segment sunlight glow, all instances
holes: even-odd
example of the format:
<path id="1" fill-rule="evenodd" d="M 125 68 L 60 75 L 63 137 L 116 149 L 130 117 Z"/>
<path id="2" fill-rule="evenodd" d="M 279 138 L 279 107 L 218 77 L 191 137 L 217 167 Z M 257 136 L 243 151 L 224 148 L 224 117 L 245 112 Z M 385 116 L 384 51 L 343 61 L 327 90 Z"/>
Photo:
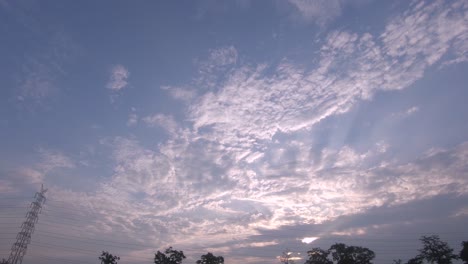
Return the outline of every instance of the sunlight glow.
<path id="1" fill-rule="evenodd" d="M 301 241 L 304 243 L 308 244 L 320 238 L 318 237 L 304 237 Z"/>

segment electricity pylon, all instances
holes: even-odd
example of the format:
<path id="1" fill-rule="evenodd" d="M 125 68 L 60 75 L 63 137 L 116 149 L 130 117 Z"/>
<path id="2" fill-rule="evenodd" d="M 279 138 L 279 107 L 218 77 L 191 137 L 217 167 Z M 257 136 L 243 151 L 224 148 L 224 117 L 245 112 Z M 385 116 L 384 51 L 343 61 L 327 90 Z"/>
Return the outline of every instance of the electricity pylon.
<path id="1" fill-rule="evenodd" d="M 16 241 L 12 246 L 10 255 L 8 260 L 8 264 L 21 264 L 24 256 L 26 253 L 27 247 L 31 240 L 31 236 L 34 231 L 34 227 L 35 223 L 37 223 L 40 212 L 41 214 L 42 206 L 46 200 L 45 194 L 48 189 L 44 189 L 42 184 L 41 191 L 35 194 L 35 201 L 31 202 L 30 209 L 26 215 L 26 220 L 22 223 L 21 227 L 21 231 L 17 234 Z"/>

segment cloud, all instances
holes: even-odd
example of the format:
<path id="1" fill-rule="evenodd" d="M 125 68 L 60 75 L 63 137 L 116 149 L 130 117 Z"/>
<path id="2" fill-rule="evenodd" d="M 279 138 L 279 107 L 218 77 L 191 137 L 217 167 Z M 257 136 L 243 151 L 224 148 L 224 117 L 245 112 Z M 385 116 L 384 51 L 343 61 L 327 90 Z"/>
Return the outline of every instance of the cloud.
<path id="1" fill-rule="evenodd" d="M 72 161 L 72 159 L 61 152 L 56 150 L 40 148 L 39 151 L 42 161 L 38 166 L 43 170 L 46 172 L 48 172 L 54 169 L 59 168 L 73 168 L 76 166 L 74 161 Z"/>
<path id="2" fill-rule="evenodd" d="M 419 107 L 415 106 L 413 106 L 404 111 L 392 114 L 393 117 L 401 118 L 405 118 L 413 115 L 419 111 L 420 110 Z"/>
<path id="3" fill-rule="evenodd" d="M 210 62 L 210 66 L 222 66 L 234 64 L 237 62 L 238 56 L 237 50 L 232 46 L 226 46 L 228 47 L 224 47 L 211 50 L 209 56 L 208 61 Z"/>
<path id="4" fill-rule="evenodd" d="M 466 14 L 468 9 L 468 5 L 462 1 L 458 1 L 448 4 L 443 1 L 435 1 L 425 5 L 421 1 L 410 10 L 392 20 L 386 27 L 385 31 L 381 36 L 384 46 L 385 53 L 394 58 L 403 58 L 403 65 L 407 68 L 420 68 L 421 74 L 424 68 L 433 64 L 451 49 L 460 50 L 459 45 L 453 46 L 453 42 L 458 43 L 467 36 L 468 28 L 466 21 Z"/>
<path id="5" fill-rule="evenodd" d="M 178 128 L 178 124 L 177 123 L 172 116 L 168 115 L 160 114 L 155 114 L 153 115 L 144 117 L 142 119 L 147 125 L 152 127 L 159 126 L 167 131 L 172 134 L 172 133 L 176 132 Z"/>
<path id="6" fill-rule="evenodd" d="M 341 14 L 343 6 L 340 0 L 288 0 L 291 5 L 293 5 L 302 16 L 305 19 L 309 21 L 314 20 L 319 24 L 324 24 L 332 20 Z"/>
<path id="7" fill-rule="evenodd" d="M 55 84 L 55 74 L 51 73 L 47 65 L 39 62 L 35 63 L 31 63 L 26 71 L 26 74 L 20 86 L 20 92 L 17 98 L 20 102 L 27 100 L 28 98 L 36 101 L 40 101 L 46 98 L 54 92 L 58 90 Z"/>
<path id="8" fill-rule="evenodd" d="M 305 129 L 309 129 L 322 120 L 333 115 L 345 113 L 362 100 L 370 100 L 376 92 L 384 90 L 397 90 L 407 88 L 423 76 L 426 69 L 440 60 L 451 48 L 453 43 L 468 31 L 459 2 L 448 5 L 437 2 L 426 5 L 414 7 L 403 15 L 396 17 L 390 21 L 382 34 L 375 36 L 369 33 L 360 34 L 344 31 L 334 31 L 326 37 L 320 50 L 320 60 L 313 70 L 305 70 L 286 61 L 277 66 L 261 65 L 253 66 L 241 65 L 225 74 L 226 80 L 214 82 L 210 79 L 202 78 L 211 86 L 217 84 L 219 88 L 201 95 L 189 109 L 189 117 L 196 131 L 209 128 L 205 138 L 240 148 L 249 148 L 253 145 L 249 142 L 269 141 L 278 133 L 292 133 Z M 456 30 L 449 29 L 456 26 Z"/>
<path id="9" fill-rule="evenodd" d="M 198 144 L 174 141 L 166 143 L 166 147 L 172 148 L 182 145 L 177 155 L 165 155 L 164 148 L 156 150 L 142 146 L 137 140 L 129 138 L 116 138 L 107 143 L 113 148 L 114 172 L 111 178 L 102 183 L 95 193 L 81 193 L 52 187 L 49 199 L 72 205 L 75 212 L 91 212 L 92 217 L 87 217 L 86 230 L 109 236 L 117 229 L 123 241 L 144 241 L 148 248 L 160 248 L 170 243 L 184 249 L 188 248 L 195 252 L 193 245 L 203 241 L 202 249 L 211 248 L 225 249 L 228 254 L 240 254 L 241 249 L 251 252 L 253 247 L 267 248 L 282 245 L 282 241 L 271 240 L 273 235 L 261 230 L 281 230 L 286 226 L 312 224 L 307 226 L 309 236 L 365 234 L 373 230 L 359 226 L 330 224 L 328 231 L 319 226 L 335 221 L 340 224 L 344 216 L 363 215 L 373 208 L 398 208 L 402 205 L 447 194 L 467 195 L 468 179 L 464 177 L 468 160 L 468 142 L 451 149 L 431 151 L 410 163 L 401 163 L 394 161 L 379 164 L 367 163 L 369 158 L 379 154 L 379 147 L 361 153 L 347 146 L 339 149 L 323 149 L 321 159 L 312 160 L 308 154 L 298 155 L 298 162 L 284 170 L 288 164 L 274 164 L 265 156 L 254 162 L 258 168 L 250 164 L 232 162 L 228 150 L 213 144 Z M 282 145 L 286 154 L 290 148 L 305 150 L 297 152 L 310 153 L 312 147 L 304 144 L 295 143 L 290 145 Z M 297 232 L 285 229 L 290 239 L 303 238 L 304 230 Z M 128 250 L 120 256 L 137 256 L 138 251 Z M 53 164 L 69 164 L 61 161 Z M 315 225 L 318 229 L 314 234 Z"/>
<path id="10" fill-rule="evenodd" d="M 322 238 L 322 234 L 301 232 L 291 239 L 289 226 L 302 225 L 315 229 L 331 222 L 339 224 L 342 219 L 356 215 L 364 215 L 376 208 L 394 208 L 444 195 L 467 195 L 468 180 L 465 176 L 468 162 L 468 143 L 463 143 L 453 148 L 430 151 L 409 162 L 382 159 L 389 147 L 385 141 L 378 141 L 369 149 L 357 149 L 347 145 L 318 147 L 311 131 L 322 121 L 333 116 L 347 113 L 359 102 L 372 99 L 379 91 L 405 89 L 422 77 L 429 67 L 444 62 L 444 56 L 457 48 L 455 44 L 466 32 L 461 9 L 453 3 L 438 2 L 412 6 L 410 11 L 389 21 L 388 26 L 378 35 L 340 31 L 330 32 L 320 45 L 320 58 L 314 68 L 306 69 L 285 60 L 277 65 L 243 65 L 234 47 L 224 47 L 210 51 L 207 59 L 199 63 L 199 77 L 183 88 L 162 88 L 187 103 L 186 120 L 178 123 L 173 116 L 158 113 L 141 118 L 149 127 L 160 126 L 169 132 L 168 140 L 147 148 L 143 142 L 131 137 L 109 138 L 105 144 L 111 150 L 112 174 L 101 181 L 95 193 L 83 193 L 51 187 L 51 200 L 58 200 L 80 211 L 91 212 L 86 230 L 109 235 L 118 230 L 119 238 L 124 240 L 143 241 L 150 247 L 156 248 L 172 242 L 189 249 L 203 241 L 202 248 L 220 248 L 232 254 L 254 247 L 263 249 L 286 244 L 286 238 L 298 242 L 305 235 Z M 43 151 L 43 165 L 33 168 L 38 171 L 56 168 L 73 168 L 73 161 L 54 151 Z M 345 227 L 318 231 L 346 235 L 367 233 L 369 229 L 350 225 Z M 448 32 L 445 23 L 462 27 Z M 418 108 L 408 108 L 404 113 L 414 115 Z M 125 254 L 136 257 L 138 251 L 128 250 Z M 39 174 L 28 170 L 29 178 L 35 178 Z M 282 235 L 280 240 L 272 240 L 271 234 Z M 128 75 L 119 76 L 125 83 L 120 89 L 125 87 Z M 414 35 L 402 37 L 408 31 Z"/>
<path id="11" fill-rule="evenodd" d="M 118 65 L 113 66 L 110 72 L 110 75 L 109 80 L 106 86 L 107 88 L 112 90 L 114 91 L 118 91 L 124 88 L 128 85 L 127 79 L 129 78 L 130 74 L 128 70 L 122 65 L 118 64 Z"/>
<path id="12" fill-rule="evenodd" d="M 68 35 L 62 32 L 55 32 L 50 38 L 46 40 L 46 47 L 40 47 L 41 53 L 35 53 L 27 54 L 27 61 L 22 65 L 20 77 L 18 79 L 18 86 L 16 98 L 19 103 L 31 105 L 33 104 L 40 105 L 47 99 L 61 91 L 57 83 L 67 74 L 66 67 L 73 59 L 79 51 L 78 47 Z"/>
<path id="13" fill-rule="evenodd" d="M 128 118 L 127 122 L 127 126 L 133 126 L 137 124 L 138 122 L 138 115 L 134 113 L 131 113 Z"/>
<path id="14" fill-rule="evenodd" d="M 194 98 L 195 98 L 196 94 L 197 93 L 193 90 L 186 89 L 178 87 L 164 86 L 162 86 L 161 89 L 169 92 L 170 95 L 175 99 L 184 101 L 188 102 Z"/>
<path id="15" fill-rule="evenodd" d="M 237 64 L 238 60 L 238 54 L 237 49 L 233 46 L 226 46 L 218 48 L 209 50 L 208 58 L 203 60 L 197 60 L 196 63 L 198 67 L 198 77 L 194 82 L 197 88 L 207 87 L 203 90 L 212 89 L 216 87 L 222 80 L 222 76 L 230 72 L 231 69 Z"/>
<path id="16" fill-rule="evenodd" d="M 75 163 L 71 158 L 59 151 L 51 149 L 41 148 L 37 151 L 38 156 L 37 161 L 31 164 L 25 164 L 9 170 L 2 170 L 1 173 L 6 175 L 2 181 L 1 181 L 6 193 L 19 193 L 25 189 L 35 189 L 43 183 L 47 184 L 47 176 L 57 170 L 66 169 L 72 169 L 76 167 Z"/>

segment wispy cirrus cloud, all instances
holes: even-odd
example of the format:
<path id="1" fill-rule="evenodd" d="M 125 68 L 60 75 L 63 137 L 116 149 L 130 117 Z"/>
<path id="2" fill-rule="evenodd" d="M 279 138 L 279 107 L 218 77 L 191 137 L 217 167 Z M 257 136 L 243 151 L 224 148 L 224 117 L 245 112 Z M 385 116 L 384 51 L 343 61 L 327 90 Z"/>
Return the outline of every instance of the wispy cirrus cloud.
<path id="1" fill-rule="evenodd" d="M 123 65 L 119 64 L 117 64 L 112 67 L 110 71 L 110 75 L 108 83 L 106 85 L 107 88 L 114 91 L 118 91 L 124 88 L 128 85 L 128 79 L 130 75 L 130 72 Z"/>

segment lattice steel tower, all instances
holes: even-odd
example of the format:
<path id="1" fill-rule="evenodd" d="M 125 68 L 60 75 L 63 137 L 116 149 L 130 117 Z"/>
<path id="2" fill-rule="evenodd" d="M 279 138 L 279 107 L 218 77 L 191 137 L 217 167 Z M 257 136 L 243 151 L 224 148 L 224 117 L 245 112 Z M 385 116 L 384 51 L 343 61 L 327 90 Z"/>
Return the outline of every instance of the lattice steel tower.
<path id="1" fill-rule="evenodd" d="M 27 247 L 31 240 L 31 236 L 34 231 L 34 226 L 37 221 L 42 209 L 42 206 L 46 200 L 45 193 L 48 191 L 42 187 L 41 185 L 41 191 L 35 194 L 35 201 L 31 202 L 30 209 L 26 215 L 26 220 L 22 223 L 21 227 L 21 231 L 17 234 L 16 241 L 12 246 L 10 255 L 8 260 L 8 264 L 21 264 L 24 256 L 26 253 Z"/>

